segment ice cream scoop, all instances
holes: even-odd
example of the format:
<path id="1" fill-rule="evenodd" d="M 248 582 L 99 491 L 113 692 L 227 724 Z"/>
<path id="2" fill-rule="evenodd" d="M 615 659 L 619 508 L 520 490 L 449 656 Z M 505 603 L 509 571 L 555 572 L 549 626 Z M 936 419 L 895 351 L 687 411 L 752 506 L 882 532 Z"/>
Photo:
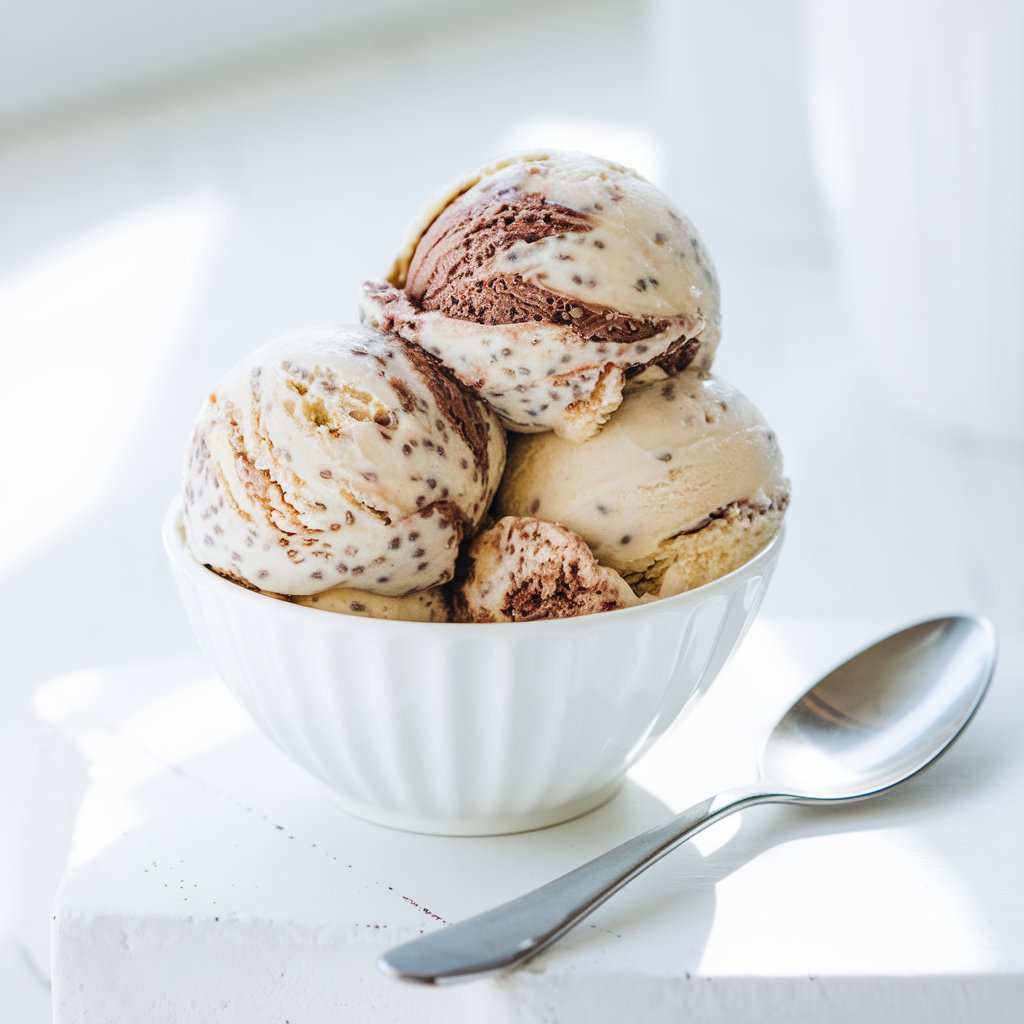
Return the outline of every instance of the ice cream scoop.
<path id="1" fill-rule="evenodd" d="M 446 622 L 451 620 L 450 603 L 444 586 L 396 597 L 383 595 L 346 587 L 337 587 L 315 594 L 295 597 L 290 599 L 295 603 L 332 612 L 381 619 L 423 622 Z"/>
<path id="2" fill-rule="evenodd" d="M 574 532 L 561 526 L 530 517 L 503 517 L 495 526 L 478 534 L 469 544 L 459 568 L 454 595 L 455 617 L 460 622 L 519 622 L 551 618 L 563 618 L 632 606 L 639 602 L 619 573 L 600 565 L 584 541 Z"/>
<path id="3" fill-rule="evenodd" d="M 288 595 L 312 594 L 341 585 L 393 597 L 427 589 L 452 578 L 459 542 L 481 521 L 501 476 L 505 452 L 504 434 L 494 414 L 443 373 L 433 357 L 401 339 L 386 337 L 366 327 L 308 327 L 272 341 L 235 366 L 208 397 L 196 420 L 186 457 L 183 488 L 183 520 L 188 546 L 196 560 L 251 587 Z"/>
<path id="4" fill-rule="evenodd" d="M 629 168 L 580 153 L 551 151 L 507 156 L 477 170 L 443 191 L 416 223 L 386 282 L 365 285 L 361 313 L 367 322 L 410 338 L 440 359 L 465 384 L 487 401 L 510 430 L 521 432 L 553 431 L 576 441 L 593 435 L 620 403 L 625 380 L 653 364 L 674 373 L 692 362 L 709 367 L 720 333 L 719 296 L 715 270 L 693 226 L 660 191 Z"/>
<path id="5" fill-rule="evenodd" d="M 598 436 L 576 445 L 553 434 L 520 436 L 511 445 L 505 477 L 495 502 L 496 515 L 531 515 L 560 523 L 581 535 L 601 564 L 619 571 L 638 594 L 665 597 L 702 584 L 734 569 L 758 552 L 778 531 L 790 495 L 776 436 L 750 400 L 722 379 L 692 369 L 670 378 L 638 384 Z"/>

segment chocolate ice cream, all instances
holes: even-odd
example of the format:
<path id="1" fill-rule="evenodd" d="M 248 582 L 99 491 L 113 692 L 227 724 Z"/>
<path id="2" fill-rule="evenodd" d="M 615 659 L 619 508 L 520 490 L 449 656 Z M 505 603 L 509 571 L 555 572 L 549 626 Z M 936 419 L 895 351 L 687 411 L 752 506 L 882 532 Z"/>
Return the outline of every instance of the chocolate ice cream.
<path id="1" fill-rule="evenodd" d="M 460 622 L 518 622 L 583 615 L 626 607 L 639 603 L 627 583 L 613 570 L 600 566 L 583 540 L 569 529 L 533 518 L 509 516 L 471 540 L 460 564 L 454 596 L 455 617 Z"/>
<path id="2" fill-rule="evenodd" d="M 365 321 L 413 340 L 437 357 L 496 410 L 509 430 L 524 432 L 551 430 L 576 441 L 593 435 L 619 404 L 626 379 L 654 364 L 673 373 L 692 363 L 709 366 L 720 334 L 718 284 L 712 264 L 694 228 L 658 190 L 628 168 L 579 153 L 547 152 L 509 156 L 481 169 L 449 188 L 416 224 L 386 283 L 369 283 L 364 289 L 362 308 Z"/>

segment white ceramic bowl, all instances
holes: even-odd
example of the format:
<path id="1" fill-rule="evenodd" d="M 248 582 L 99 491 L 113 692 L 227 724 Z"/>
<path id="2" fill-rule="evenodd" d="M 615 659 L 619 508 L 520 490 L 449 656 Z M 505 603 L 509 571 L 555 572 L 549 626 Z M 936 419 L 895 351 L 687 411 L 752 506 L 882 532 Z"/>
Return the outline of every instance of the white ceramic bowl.
<path id="1" fill-rule="evenodd" d="M 176 501 L 163 522 L 163 539 L 184 605 L 206 655 L 259 727 L 288 756 L 327 785 L 347 812 L 371 821 L 412 831 L 466 835 L 522 831 L 566 820 L 600 805 L 617 790 L 626 771 L 709 685 L 741 639 L 761 601 L 781 544 L 781 534 L 751 561 L 725 577 L 688 593 L 634 608 L 568 619 L 506 624 L 413 623 L 368 619 L 277 601 L 227 581 L 194 560 L 185 545 Z"/>

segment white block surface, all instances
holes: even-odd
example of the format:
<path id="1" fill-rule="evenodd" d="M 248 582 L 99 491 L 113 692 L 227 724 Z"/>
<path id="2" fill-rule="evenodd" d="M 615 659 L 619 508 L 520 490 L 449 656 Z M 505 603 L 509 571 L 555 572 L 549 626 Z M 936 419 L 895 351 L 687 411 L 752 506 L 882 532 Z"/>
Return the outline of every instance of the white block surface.
<path id="1" fill-rule="evenodd" d="M 24 914 L 26 939 L 40 955 L 42 926 L 51 925 L 54 1022 L 319 1021 L 659 1021 L 1017 1021 L 1024 998 L 1024 891 L 1018 868 L 1024 853 L 1019 794 L 1024 790 L 1024 752 L 1018 738 L 1024 649 L 1007 642 L 990 698 L 962 741 L 930 772 L 900 792 L 845 809 L 756 808 L 721 823 L 655 866 L 528 969 L 506 977 L 442 990 L 408 987 L 376 971 L 377 954 L 400 942 L 530 889 L 688 804 L 749 776 L 754 738 L 806 683 L 877 629 L 759 624 L 697 712 L 635 768 L 623 793 L 599 811 L 564 826 L 516 836 L 464 839 L 412 835 L 365 824 L 341 813 L 322 789 L 261 738 L 202 663 L 185 661 L 65 677 L 40 690 L 35 707 L 46 728 L 39 748 L 52 798 L 40 810 L 29 838 L 36 873 Z M 45 901 L 47 863 L 68 849 L 51 912 Z M 56 794 L 83 794 L 74 821 L 60 819 Z"/>

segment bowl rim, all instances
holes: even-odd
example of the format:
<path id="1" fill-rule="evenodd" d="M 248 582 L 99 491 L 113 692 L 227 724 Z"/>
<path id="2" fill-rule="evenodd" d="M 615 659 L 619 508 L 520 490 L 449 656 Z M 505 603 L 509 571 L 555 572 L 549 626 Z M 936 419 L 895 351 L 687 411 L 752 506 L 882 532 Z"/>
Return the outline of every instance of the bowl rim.
<path id="1" fill-rule="evenodd" d="M 737 577 L 748 575 L 775 561 L 785 535 L 785 522 L 774 537 L 754 556 L 730 572 L 707 583 L 674 596 L 631 607 L 570 617 L 543 619 L 526 622 L 470 623 L 394 620 L 345 614 L 274 598 L 247 588 L 220 575 L 194 558 L 183 536 L 181 495 L 176 495 L 170 503 L 163 519 L 161 535 L 165 552 L 172 566 L 182 571 L 196 588 L 222 594 L 232 600 L 257 601 L 266 609 L 273 607 L 278 610 L 275 614 L 306 616 L 307 623 L 313 623 L 309 615 L 319 616 L 321 625 L 328 628 L 332 622 L 340 629 L 360 628 L 400 632 L 429 630 L 435 633 L 442 628 L 451 632 L 471 630 L 473 636 L 482 637 L 486 631 L 499 632 L 508 639 L 511 629 L 518 636 L 525 636 L 527 630 L 571 629 L 589 631 L 611 621 L 620 622 L 626 618 L 670 613 L 685 606 L 697 605 L 707 598 L 732 589 Z"/>

